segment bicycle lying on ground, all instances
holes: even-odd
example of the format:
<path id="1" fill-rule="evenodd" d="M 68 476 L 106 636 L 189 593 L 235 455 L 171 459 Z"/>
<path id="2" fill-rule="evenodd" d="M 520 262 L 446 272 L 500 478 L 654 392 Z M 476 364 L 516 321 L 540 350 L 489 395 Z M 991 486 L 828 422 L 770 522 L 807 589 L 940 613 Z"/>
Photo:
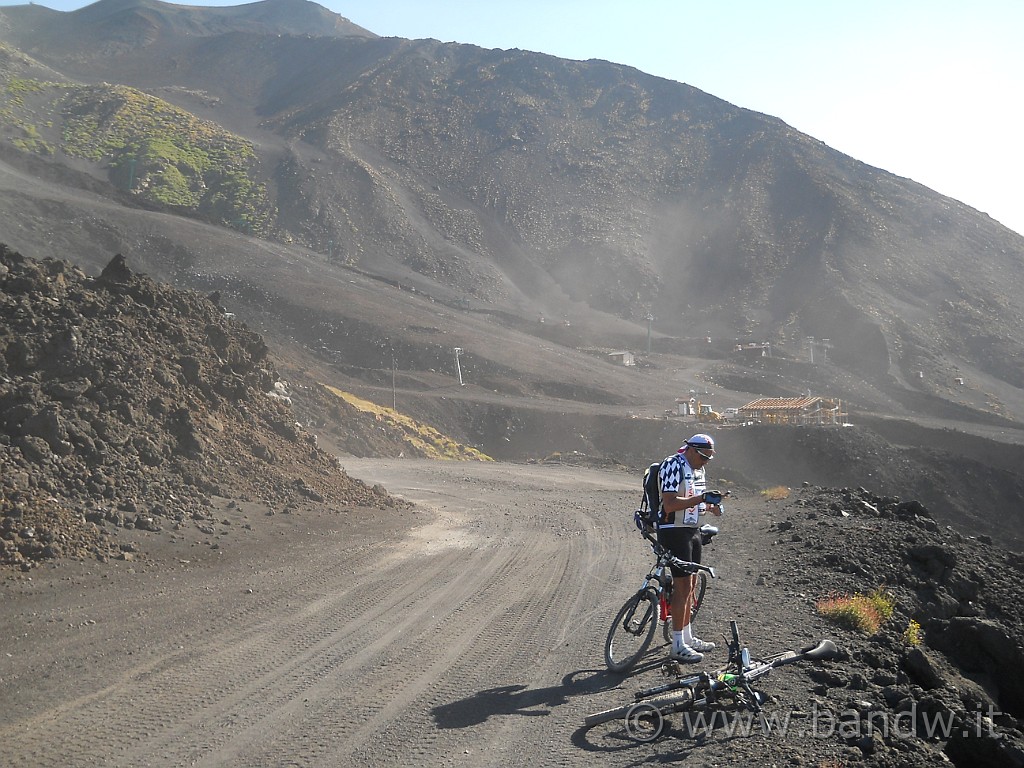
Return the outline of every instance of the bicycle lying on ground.
<path id="1" fill-rule="evenodd" d="M 587 716 L 583 722 L 588 727 L 619 718 L 624 718 L 627 733 L 637 741 L 652 741 L 660 735 L 664 727 L 665 714 L 705 708 L 717 704 L 723 699 L 750 710 L 759 715 L 766 696 L 752 688 L 752 683 L 778 667 L 802 661 L 816 661 L 836 659 L 842 654 L 834 643 L 827 639 L 799 651 L 784 651 L 760 660 L 752 660 L 748 648 L 741 646 L 737 621 L 730 621 L 732 640 L 728 639 L 729 657 L 727 666 L 717 671 L 680 675 L 672 682 L 643 690 L 635 694 L 633 702 Z M 665 665 L 666 669 L 681 671 L 680 665 L 671 662 Z M 767 728 L 767 722 L 762 718 L 763 727 Z"/>
<path id="2" fill-rule="evenodd" d="M 605 663 L 611 671 L 622 672 L 631 669 L 650 647 L 659 621 L 663 623 L 665 640 L 671 642 L 671 618 L 668 608 L 671 601 L 672 577 L 671 566 L 697 575 L 691 612 L 691 622 L 698 613 L 706 590 L 708 574 L 714 579 L 716 573 L 710 567 L 676 558 L 658 543 L 652 528 L 636 516 L 636 523 L 642 534 L 651 544 L 656 560 L 637 592 L 627 600 L 617 614 L 607 635 L 605 646 Z M 719 531 L 714 526 L 704 525 L 700 529 L 703 544 L 708 544 Z"/>

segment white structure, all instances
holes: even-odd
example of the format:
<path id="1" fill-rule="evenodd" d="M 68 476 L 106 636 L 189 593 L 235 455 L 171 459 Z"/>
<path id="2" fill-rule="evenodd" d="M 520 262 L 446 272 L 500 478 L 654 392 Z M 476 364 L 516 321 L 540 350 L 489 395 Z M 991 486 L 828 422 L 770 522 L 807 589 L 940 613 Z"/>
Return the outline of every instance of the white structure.
<path id="1" fill-rule="evenodd" d="M 681 416 L 692 416 L 697 414 L 697 400 L 693 397 L 688 398 L 676 398 L 677 410 L 677 414 Z"/>
<path id="2" fill-rule="evenodd" d="M 463 353 L 463 349 L 459 347 L 455 347 L 454 350 L 455 359 L 458 375 L 459 382 L 460 386 L 464 386 L 464 383 L 461 369 L 460 358 Z"/>
<path id="3" fill-rule="evenodd" d="M 626 366 L 635 366 L 635 359 L 633 353 L 626 351 L 615 351 L 608 354 L 613 362 Z"/>

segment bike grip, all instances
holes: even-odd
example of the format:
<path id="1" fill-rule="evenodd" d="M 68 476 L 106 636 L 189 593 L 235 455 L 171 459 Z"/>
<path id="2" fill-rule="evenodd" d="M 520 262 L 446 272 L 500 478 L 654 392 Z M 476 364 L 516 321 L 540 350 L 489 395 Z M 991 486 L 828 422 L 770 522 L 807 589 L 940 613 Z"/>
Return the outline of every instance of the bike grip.
<path id="1" fill-rule="evenodd" d="M 705 570 L 711 572 L 713 576 L 713 569 L 691 561 L 684 561 L 679 558 L 674 557 L 671 562 L 673 566 L 689 573 L 694 574 L 701 570 Z"/>

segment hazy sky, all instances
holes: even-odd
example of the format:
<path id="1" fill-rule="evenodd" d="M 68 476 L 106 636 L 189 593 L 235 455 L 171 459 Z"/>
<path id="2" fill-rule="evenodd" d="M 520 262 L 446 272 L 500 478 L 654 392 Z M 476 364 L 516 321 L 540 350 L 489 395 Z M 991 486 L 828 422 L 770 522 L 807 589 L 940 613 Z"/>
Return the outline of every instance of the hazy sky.
<path id="1" fill-rule="evenodd" d="M 488 48 L 520 48 L 572 59 L 604 59 L 694 86 L 736 105 L 769 114 L 859 160 L 917 181 L 980 210 L 1020 233 L 1024 233 L 1024 155 L 1019 124 L 1024 78 L 1024 0 L 702 0 L 399 0 L 322 0 L 324 6 L 378 35 L 469 43 Z M 39 4 L 62 11 L 90 4 L 81 0 L 44 0 Z M 228 0 L 194 0 L 187 5 L 240 5 Z"/>

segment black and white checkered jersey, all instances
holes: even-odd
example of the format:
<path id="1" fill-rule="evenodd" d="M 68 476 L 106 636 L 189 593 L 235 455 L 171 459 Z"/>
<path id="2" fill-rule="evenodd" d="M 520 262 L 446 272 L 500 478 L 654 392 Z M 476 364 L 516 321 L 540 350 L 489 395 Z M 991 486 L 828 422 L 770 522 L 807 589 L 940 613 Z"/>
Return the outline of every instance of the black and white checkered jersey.
<path id="1" fill-rule="evenodd" d="M 659 473 L 659 481 L 662 494 L 675 493 L 684 497 L 702 494 L 706 489 L 705 469 L 694 470 L 689 464 L 682 453 L 677 453 L 663 460 Z M 702 503 L 688 509 L 677 511 L 673 522 L 669 523 L 662 519 L 658 527 L 695 527 L 699 525 L 699 516 L 706 505 Z M 661 514 L 664 515 L 664 507 Z"/>

